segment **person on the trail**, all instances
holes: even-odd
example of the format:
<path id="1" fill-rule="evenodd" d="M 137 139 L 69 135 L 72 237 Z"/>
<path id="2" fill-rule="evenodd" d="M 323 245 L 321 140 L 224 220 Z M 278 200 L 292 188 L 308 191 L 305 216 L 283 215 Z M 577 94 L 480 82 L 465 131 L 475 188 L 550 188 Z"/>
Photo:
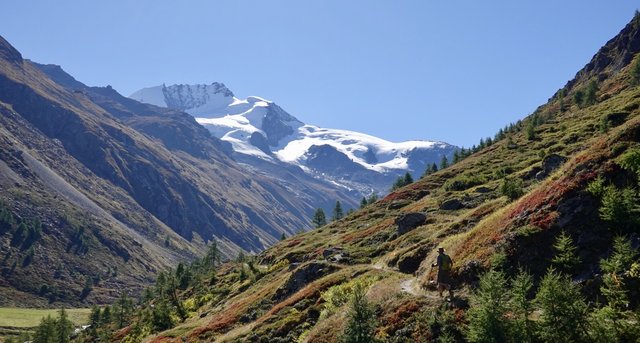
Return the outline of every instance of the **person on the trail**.
<path id="1" fill-rule="evenodd" d="M 435 264 L 432 264 L 432 267 L 438 267 L 437 280 L 437 286 L 440 297 L 442 297 L 445 289 L 449 291 L 449 297 L 452 298 L 453 296 L 451 288 L 451 271 L 453 263 L 450 257 L 445 253 L 444 248 L 441 247 L 437 249 L 439 254 Z"/>

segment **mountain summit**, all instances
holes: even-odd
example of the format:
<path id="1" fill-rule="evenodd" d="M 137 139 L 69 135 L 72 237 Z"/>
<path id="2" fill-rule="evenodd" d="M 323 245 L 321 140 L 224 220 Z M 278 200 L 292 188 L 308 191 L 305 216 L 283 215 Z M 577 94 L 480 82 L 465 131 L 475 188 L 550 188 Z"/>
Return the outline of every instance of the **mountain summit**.
<path id="1" fill-rule="evenodd" d="M 158 106 L 182 110 L 192 115 L 215 136 L 231 144 L 234 152 L 245 159 L 249 157 L 277 163 L 282 162 L 297 166 L 314 176 L 357 191 L 361 196 L 373 192 L 386 193 L 390 185 L 397 176 L 408 171 L 418 175 L 434 162 L 438 164 L 444 155 L 450 158 L 456 147 L 443 142 L 429 141 L 411 141 L 396 143 L 362 133 L 347 130 L 331 129 L 305 124 L 271 101 L 255 96 L 239 99 L 222 83 L 213 83 L 209 85 L 167 85 L 145 88 L 133 93 L 129 98 Z"/>

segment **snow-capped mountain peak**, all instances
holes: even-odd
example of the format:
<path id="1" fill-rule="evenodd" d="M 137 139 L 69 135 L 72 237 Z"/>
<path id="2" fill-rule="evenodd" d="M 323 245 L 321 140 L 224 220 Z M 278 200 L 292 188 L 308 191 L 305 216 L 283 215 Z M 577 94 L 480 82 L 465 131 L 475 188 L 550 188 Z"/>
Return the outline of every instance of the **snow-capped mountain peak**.
<path id="1" fill-rule="evenodd" d="M 416 140 L 396 143 L 362 133 L 346 130 L 323 128 L 312 125 L 306 125 L 273 102 L 256 96 L 239 99 L 220 82 L 209 85 L 178 85 L 149 87 L 133 93 L 130 97 L 141 102 L 182 110 L 192 115 L 215 136 L 231 144 L 234 151 L 238 154 L 276 163 L 284 162 L 298 166 L 311 173 L 352 188 L 385 192 L 391 180 L 398 174 L 410 171 L 421 174 L 427 165 L 440 160 L 443 155 L 450 157 L 456 147 L 442 142 Z"/>

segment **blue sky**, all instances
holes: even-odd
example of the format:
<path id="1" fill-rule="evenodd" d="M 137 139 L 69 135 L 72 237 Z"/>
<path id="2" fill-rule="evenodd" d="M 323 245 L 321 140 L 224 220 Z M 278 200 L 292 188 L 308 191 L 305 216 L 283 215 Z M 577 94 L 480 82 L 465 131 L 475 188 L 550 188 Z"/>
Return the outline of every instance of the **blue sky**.
<path id="1" fill-rule="evenodd" d="M 631 18 L 638 5 L 631 1 L 476 1 L 417 1 L 335 0 L 319 1 L 281 0 L 175 1 L 145 0 L 79 1 L 7 1 L 2 5 L 3 19 L 0 23 L 0 33 L 26 57 L 38 62 L 59 64 L 79 80 L 90 85 L 111 85 L 126 96 L 142 87 L 162 84 L 223 82 L 239 97 L 258 95 L 274 101 L 304 122 L 327 127 L 357 130 L 395 141 L 414 139 L 435 139 L 469 147 L 483 137 L 492 135 L 501 127 L 526 115 L 542 104 L 583 66 L 604 43 L 618 33 Z"/>

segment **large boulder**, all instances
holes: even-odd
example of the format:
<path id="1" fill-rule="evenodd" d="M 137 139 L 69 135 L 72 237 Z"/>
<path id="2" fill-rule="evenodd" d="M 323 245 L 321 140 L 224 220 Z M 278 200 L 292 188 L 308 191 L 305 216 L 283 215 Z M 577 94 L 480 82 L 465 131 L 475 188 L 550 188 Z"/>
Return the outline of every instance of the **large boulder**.
<path id="1" fill-rule="evenodd" d="M 427 216 L 423 213 L 416 212 L 407 213 L 402 215 L 395 220 L 395 224 L 397 225 L 397 231 L 398 235 L 402 235 L 408 232 L 425 223 Z"/>
<path id="2" fill-rule="evenodd" d="M 441 202 L 440 209 L 443 210 L 449 211 L 458 210 L 463 208 L 466 206 L 459 199 L 453 198 L 451 199 L 445 200 L 442 204 Z"/>
<path id="3" fill-rule="evenodd" d="M 541 180 L 545 178 L 550 175 L 553 171 L 557 169 L 566 162 L 567 158 L 556 154 L 550 154 L 543 159 L 541 167 L 543 169 L 536 174 L 536 179 Z"/>

